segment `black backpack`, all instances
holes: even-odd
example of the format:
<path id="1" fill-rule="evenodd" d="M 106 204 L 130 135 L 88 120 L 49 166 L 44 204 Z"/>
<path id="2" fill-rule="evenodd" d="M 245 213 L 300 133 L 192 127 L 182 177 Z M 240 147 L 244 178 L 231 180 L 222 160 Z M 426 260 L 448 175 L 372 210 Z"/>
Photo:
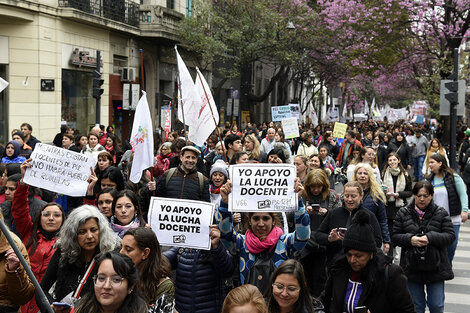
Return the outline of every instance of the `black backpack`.
<path id="1" fill-rule="evenodd" d="M 270 283 L 272 274 L 276 268 L 274 263 L 272 259 L 274 254 L 274 252 L 265 251 L 256 255 L 255 261 L 250 269 L 248 274 L 245 280 L 245 284 L 251 284 L 257 287 L 264 296 L 270 287 Z"/>

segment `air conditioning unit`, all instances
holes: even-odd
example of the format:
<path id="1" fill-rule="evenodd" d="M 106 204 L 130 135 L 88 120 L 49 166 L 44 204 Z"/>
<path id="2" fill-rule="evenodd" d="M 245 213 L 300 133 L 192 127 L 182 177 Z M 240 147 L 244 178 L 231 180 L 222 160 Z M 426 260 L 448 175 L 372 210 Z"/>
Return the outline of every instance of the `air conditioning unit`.
<path id="1" fill-rule="evenodd" d="M 121 70 L 121 81 L 124 82 L 131 82 L 136 80 L 137 69 L 132 67 L 123 67 Z"/>

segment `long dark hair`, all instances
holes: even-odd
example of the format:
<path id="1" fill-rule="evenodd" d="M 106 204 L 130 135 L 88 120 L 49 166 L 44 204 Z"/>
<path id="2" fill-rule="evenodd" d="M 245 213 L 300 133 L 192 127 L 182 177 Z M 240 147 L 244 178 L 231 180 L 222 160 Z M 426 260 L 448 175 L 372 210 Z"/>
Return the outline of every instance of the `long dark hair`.
<path id="1" fill-rule="evenodd" d="M 398 167 L 400 169 L 400 173 L 404 175 L 405 176 L 405 180 L 408 181 L 409 179 L 409 178 L 406 171 L 403 166 L 400 158 L 397 152 L 393 152 L 389 153 L 386 159 L 385 165 L 383 170 L 382 173 L 382 178 L 384 177 L 385 173 L 389 166 L 388 163 L 389 158 L 393 156 L 397 158 L 399 162 Z"/>
<path id="2" fill-rule="evenodd" d="M 129 229 L 124 235 L 124 237 L 128 235 L 133 236 L 140 250 L 144 250 L 149 247 L 150 252 L 147 258 L 141 261 L 137 267 L 139 272 L 139 279 L 137 283 L 137 286 L 140 291 L 143 298 L 149 304 L 154 304 L 157 299 L 157 290 L 161 279 L 171 275 L 171 266 L 167 258 L 162 255 L 160 245 L 154 232 L 150 229 L 142 227 Z"/>
<path id="3" fill-rule="evenodd" d="M 447 160 L 445 156 L 439 153 L 435 153 L 430 156 L 430 159 L 432 159 L 437 162 L 441 162 L 442 164 L 440 168 L 439 172 L 445 176 L 447 175 L 451 175 L 452 180 L 453 178 L 453 174 L 456 172 L 451 168 L 449 166 Z"/>
<path id="4" fill-rule="evenodd" d="M 290 259 L 283 262 L 274 272 L 271 278 L 271 285 L 275 283 L 276 277 L 282 274 L 292 274 L 297 280 L 300 286 L 299 297 L 294 306 L 292 313 L 299 313 L 303 312 L 303 308 L 307 308 L 307 312 L 314 312 L 313 306 L 310 297 L 303 268 L 300 262 L 294 259 Z M 269 288 L 267 292 L 268 306 L 268 311 L 271 313 L 279 313 L 280 309 L 279 305 L 273 296 L 273 288 Z"/>
<path id="5" fill-rule="evenodd" d="M 119 192 L 117 196 L 115 197 L 113 201 L 112 208 L 113 216 L 115 213 L 115 211 L 117 200 L 121 198 L 125 197 L 129 198 L 134 206 L 134 210 L 137 215 L 139 221 L 141 226 L 145 226 L 146 224 L 145 220 L 144 220 L 142 212 L 139 203 L 138 199 L 136 195 L 133 191 L 129 190 L 124 190 L 120 192 Z M 115 223 L 120 223 L 116 217 L 115 219 Z"/>
<path id="6" fill-rule="evenodd" d="M 108 259 L 112 261 L 115 272 L 123 278 L 127 280 L 128 284 L 128 294 L 119 308 L 117 312 L 120 313 L 145 313 L 149 310 L 144 300 L 139 296 L 138 288 L 135 288 L 138 278 L 138 272 L 131 258 L 123 254 L 115 252 L 107 252 L 98 256 L 96 267 L 98 270 L 103 261 Z M 88 291 L 78 303 L 74 311 L 75 313 L 102 312 L 101 304 L 98 302 L 95 293 L 94 288 L 90 288 Z"/>
<path id="7" fill-rule="evenodd" d="M 38 244 L 39 237 L 38 234 L 38 230 L 43 231 L 41 223 L 41 219 L 42 213 L 45 209 L 51 206 L 57 206 L 61 210 L 62 218 L 62 223 L 56 233 L 58 234 L 58 233 L 64 222 L 66 218 L 65 214 L 61 205 L 57 203 L 54 202 L 50 202 L 45 205 L 37 214 L 34 219 L 31 229 L 30 237 L 26 243 L 26 249 L 27 249 L 30 256 L 32 256 L 35 252 L 37 248 Z M 57 238 L 57 235 L 53 236 Z"/>

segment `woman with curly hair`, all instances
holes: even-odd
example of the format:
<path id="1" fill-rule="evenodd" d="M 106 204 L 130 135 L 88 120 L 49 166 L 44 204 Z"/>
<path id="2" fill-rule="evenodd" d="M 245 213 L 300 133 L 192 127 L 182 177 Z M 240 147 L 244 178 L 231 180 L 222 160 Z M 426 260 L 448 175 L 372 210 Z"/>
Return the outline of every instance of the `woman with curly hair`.
<path id="1" fill-rule="evenodd" d="M 96 262 L 94 258 L 98 253 L 112 251 L 119 246 L 120 240 L 114 233 L 110 227 L 107 219 L 96 207 L 88 205 L 83 205 L 72 211 L 63 225 L 59 233 L 59 237 L 56 243 L 56 250 L 50 261 L 44 276 L 41 282 L 41 286 L 50 303 L 55 302 L 67 303 L 73 306 L 74 302 L 87 290 L 93 285 L 92 275 Z M 50 289 L 55 284 L 53 293 L 49 294 Z M 59 311 L 61 309 L 53 306 L 55 310 Z M 40 307 L 41 311 L 46 310 Z"/>
<path id="2" fill-rule="evenodd" d="M 262 163 L 267 163 L 267 155 L 266 153 L 261 151 L 260 148 L 260 143 L 254 134 L 250 134 L 246 136 L 245 135 L 244 144 L 244 150 L 248 153 L 250 161 L 256 161 Z"/>
<path id="3" fill-rule="evenodd" d="M 387 201 L 381 186 L 377 181 L 372 167 L 367 163 L 358 163 L 356 166 L 353 177 L 353 181 L 356 181 L 360 184 L 364 191 L 363 203 L 363 207 L 374 213 L 380 225 L 383 241 L 384 253 L 388 253 L 391 241 L 388 226 L 387 218 L 385 209 L 385 205 Z"/>

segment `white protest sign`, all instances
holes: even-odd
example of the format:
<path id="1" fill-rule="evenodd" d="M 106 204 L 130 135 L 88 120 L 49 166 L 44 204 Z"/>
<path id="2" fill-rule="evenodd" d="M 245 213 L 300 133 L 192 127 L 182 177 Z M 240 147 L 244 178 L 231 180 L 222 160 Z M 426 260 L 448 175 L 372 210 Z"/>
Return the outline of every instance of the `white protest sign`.
<path id="1" fill-rule="evenodd" d="M 271 109 L 272 117 L 272 121 L 277 122 L 275 121 L 280 121 L 283 119 L 289 118 L 292 117 L 291 109 L 289 105 L 284 105 L 286 106 L 272 106 Z"/>
<path id="2" fill-rule="evenodd" d="M 30 185 L 38 187 L 69 196 L 81 197 L 86 195 L 88 184 L 87 180 L 91 174 L 90 167 L 94 168 L 96 164 L 96 160 L 90 155 L 86 155 L 43 143 L 37 143 L 31 155 L 31 168 L 27 169 L 24 178 L 24 182 Z"/>
<path id="3" fill-rule="evenodd" d="M 212 223 L 214 212 L 215 204 L 206 202 L 190 200 L 153 197 L 152 196 L 148 216 L 148 221 L 153 230 L 156 234 L 161 245 L 192 248 L 205 250 L 209 250 L 211 243 L 209 235 L 209 227 Z"/>
<path id="4" fill-rule="evenodd" d="M 292 211 L 297 209 L 297 193 L 295 193 L 296 166 L 289 164 L 247 164 L 231 165 L 229 169 L 232 182 L 232 191 L 229 195 L 229 211 L 238 212 L 254 212 L 263 211 L 267 212 Z"/>
<path id="5" fill-rule="evenodd" d="M 291 112 L 291 116 L 297 118 L 298 121 L 301 121 L 302 115 L 301 116 L 300 104 L 289 104 L 289 105 Z"/>
<path id="6" fill-rule="evenodd" d="M 300 137 L 299 131 L 298 122 L 296 117 L 290 117 L 292 118 L 283 119 L 282 122 L 282 127 L 284 132 L 285 138 L 286 139 L 290 139 Z"/>

